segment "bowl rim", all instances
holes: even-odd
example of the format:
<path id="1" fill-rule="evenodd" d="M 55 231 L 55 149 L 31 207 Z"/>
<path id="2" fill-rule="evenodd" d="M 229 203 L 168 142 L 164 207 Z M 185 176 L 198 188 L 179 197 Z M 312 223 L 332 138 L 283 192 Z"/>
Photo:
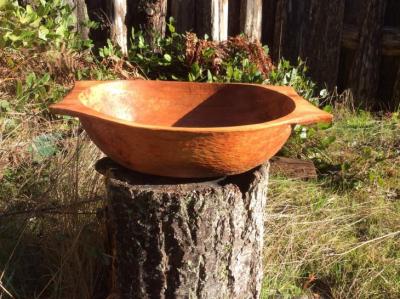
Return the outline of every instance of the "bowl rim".
<path id="1" fill-rule="evenodd" d="M 132 127 L 161 131 L 204 133 L 242 131 L 248 131 L 264 129 L 283 125 L 306 124 L 321 122 L 331 122 L 333 118 L 331 114 L 320 109 L 303 98 L 290 86 L 283 86 L 259 84 L 247 83 L 216 83 L 176 81 L 162 81 L 133 79 L 135 80 L 110 80 L 100 81 L 96 80 L 82 81 L 76 81 L 71 91 L 58 103 L 50 105 L 49 109 L 52 113 L 59 114 L 64 114 L 80 118 L 86 117 L 108 121 Z M 293 102 L 294 106 L 293 110 L 287 114 L 274 120 L 258 123 L 242 125 L 215 127 L 177 127 L 145 124 L 121 119 L 113 117 L 98 111 L 82 103 L 79 99 L 79 94 L 87 89 L 101 85 L 111 84 L 115 84 L 119 82 L 147 82 L 158 82 L 166 84 L 172 84 L 181 83 L 197 85 L 202 84 L 252 86 L 259 88 L 265 88 L 279 93 L 289 98 Z"/>

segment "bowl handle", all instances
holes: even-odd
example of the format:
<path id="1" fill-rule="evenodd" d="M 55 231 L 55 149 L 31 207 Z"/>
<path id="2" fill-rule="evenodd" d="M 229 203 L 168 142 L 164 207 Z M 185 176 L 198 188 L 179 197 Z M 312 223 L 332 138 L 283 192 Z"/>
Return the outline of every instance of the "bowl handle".
<path id="1" fill-rule="evenodd" d="M 332 122 L 333 118 L 333 115 L 315 106 L 300 96 L 296 94 L 295 96 L 289 96 L 294 100 L 295 104 L 295 110 L 291 113 L 291 117 L 290 124 L 298 124 L 303 125 L 323 122 L 328 123 Z"/>
<path id="2" fill-rule="evenodd" d="M 303 125 L 322 122 L 329 123 L 333 121 L 333 115 L 327 112 L 320 109 L 309 102 L 299 95 L 297 93 L 292 87 L 286 86 L 269 86 L 266 88 L 270 89 L 275 90 L 286 95 L 287 96 L 292 99 L 295 105 L 294 110 L 285 117 L 284 116 L 283 122 L 289 124 L 299 124 Z"/>
<path id="3" fill-rule="evenodd" d="M 50 112 L 56 114 L 60 114 L 74 116 L 78 116 L 84 113 L 88 108 L 80 102 L 79 98 L 79 94 L 84 90 L 100 83 L 105 83 L 106 81 L 87 80 L 85 81 L 76 81 L 72 89 L 60 102 L 50 105 L 49 108 Z"/>

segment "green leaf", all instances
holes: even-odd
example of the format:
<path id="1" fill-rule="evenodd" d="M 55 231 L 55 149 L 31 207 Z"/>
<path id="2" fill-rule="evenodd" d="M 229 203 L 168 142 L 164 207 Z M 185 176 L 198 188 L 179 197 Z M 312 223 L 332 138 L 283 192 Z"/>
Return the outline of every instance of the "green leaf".
<path id="1" fill-rule="evenodd" d="M 16 94 L 17 98 L 21 98 L 22 96 L 22 82 L 19 80 L 18 79 L 16 86 Z"/>
<path id="2" fill-rule="evenodd" d="M 33 14 L 34 12 L 31 5 L 27 4 L 29 5 L 26 5 L 26 13 L 29 14 Z"/>
<path id="3" fill-rule="evenodd" d="M 145 41 L 143 36 L 141 35 L 139 35 L 138 42 L 138 47 L 141 49 L 145 48 Z"/>
<path id="4" fill-rule="evenodd" d="M 171 77 L 173 80 L 180 81 L 180 79 L 174 75 L 171 75 Z"/>
<path id="5" fill-rule="evenodd" d="M 29 88 L 33 86 L 36 80 L 36 76 L 34 72 L 32 72 L 28 74 L 26 78 L 26 83 L 28 87 Z"/>
<path id="6" fill-rule="evenodd" d="M 172 61 L 172 57 L 168 54 L 164 54 L 163 57 L 165 61 L 170 62 Z"/>
<path id="7" fill-rule="evenodd" d="M 0 100 L 0 110 L 7 112 L 11 110 L 11 108 L 10 103 L 6 100 Z"/>
<path id="8" fill-rule="evenodd" d="M 47 36 L 49 33 L 49 29 L 43 26 L 41 26 L 39 27 L 38 36 L 39 38 L 46 41 L 47 40 Z"/>
<path id="9" fill-rule="evenodd" d="M 6 9 L 10 3 L 10 1 L 8 0 L 0 0 L 0 10 Z"/>
<path id="10" fill-rule="evenodd" d="M 170 17 L 170 22 L 167 24 L 169 32 L 171 33 L 175 33 L 176 29 L 175 31 L 175 26 L 174 26 L 172 21 L 173 21 L 173 18 L 171 21 L 171 19 Z"/>
<path id="11" fill-rule="evenodd" d="M 29 148 L 30 153 L 31 152 L 33 156 L 33 160 L 37 162 L 40 162 L 47 158 L 55 155 L 58 151 L 59 150 L 57 144 L 56 144 L 59 139 L 61 139 L 61 135 L 59 134 L 44 134 L 37 136 L 33 141 Z"/>
<path id="12" fill-rule="evenodd" d="M 207 82 L 213 82 L 213 78 L 212 74 L 210 70 L 207 70 Z"/>
<path id="13" fill-rule="evenodd" d="M 322 144 L 324 147 L 328 147 L 331 144 L 336 140 L 336 137 L 334 136 L 328 136 L 322 139 Z"/>

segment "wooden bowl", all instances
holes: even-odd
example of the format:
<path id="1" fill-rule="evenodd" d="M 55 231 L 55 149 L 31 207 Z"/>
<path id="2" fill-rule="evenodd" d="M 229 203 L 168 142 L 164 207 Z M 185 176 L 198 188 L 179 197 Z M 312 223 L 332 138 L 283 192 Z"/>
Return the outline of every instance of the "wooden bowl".
<path id="1" fill-rule="evenodd" d="M 144 173 L 163 176 L 189 178 L 199 178 L 231 175 L 241 173 L 260 165 L 274 155 L 286 142 L 291 132 L 291 125 L 332 121 L 332 115 L 317 108 L 299 96 L 291 87 L 244 84 L 226 84 L 134 80 L 130 81 L 81 81 L 76 83 L 72 91 L 60 102 L 51 106 L 50 110 L 55 113 L 77 116 L 92 140 L 104 153 L 123 166 Z"/>

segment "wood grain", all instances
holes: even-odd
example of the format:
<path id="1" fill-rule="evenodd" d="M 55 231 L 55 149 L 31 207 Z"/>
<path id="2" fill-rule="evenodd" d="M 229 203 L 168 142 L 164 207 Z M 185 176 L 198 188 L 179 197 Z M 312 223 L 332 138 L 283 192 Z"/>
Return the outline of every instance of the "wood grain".
<path id="1" fill-rule="evenodd" d="M 381 42 L 382 54 L 386 56 L 400 56 L 400 29 L 392 27 L 384 27 L 382 30 L 382 38 Z M 360 39 L 358 27 L 354 26 L 345 24 L 344 26 L 342 42 L 342 46 L 349 49 L 354 49 L 354 50 L 358 48 Z"/>
<path id="2" fill-rule="evenodd" d="M 226 40 L 228 36 L 228 0 L 211 0 L 211 36 L 213 40 L 220 41 Z"/>
<path id="3" fill-rule="evenodd" d="M 125 23 L 125 19 L 127 14 L 127 0 L 113 0 L 113 17 L 112 32 L 112 36 L 115 42 L 120 46 L 122 53 L 126 55 L 128 47 L 127 43 L 128 41 L 127 32 L 127 28 Z"/>
<path id="4" fill-rule="evenodd" d="M 276 10 L 276 18 L 274 39 L 273 43 L 274 47 L 272 52 L 274 61 L 278 62 L 282 57 L 288 60 L 293 64 L 297 64 L 298 56 L 308 63 L 310 77 L 323 89 L 326 85 L 330 88 L 336 87 L 337 83 L 342 35 L 342 27 L 344 15 L 344 6 L 345 0 L 334 0 L 330 1 L 310 0 L 299 1 L 283 0 L 278 0 Z"/>
<path id="5" fill-rule="evenodd" d="M 122 165 L 141 172 L 157 175 L 176 177 L 214 177 L 241 173 L 259 165 L 274 155 L 283 145 L 291 134 L 291 124 L 305 124 L 323 121 L 331 121 L 332 115 L 319 109 L 300 97 L 291 87 L 244 84 L 199 83 L 137 80 L 135 81 L 116 81 L 103 83 L 87 81 L 79 82 L 72 91 L 63 101 L 50 107 L 51 111 L 79 117 L 83 126 L 95 144 L 107 155 Z"/>
<path id="6" fill-rule="evenodd" d="M 74 12 L 77 21 L 75 25 L 76 29 L 80 36 L 84 39 L 88 39 L 89 37 L 89 29 L 88 27 L 84 25 L 84 22 L 88 20 L 88 14 L 87 7 L 85 1 L 86 0 L 66 0 L 65 2 L 70 5 L 73 9 L 73 14 Z"/>
<path id="7" fill-rule="evenodd" d="M 262 0 L 241 0 L 241 16 L 240 21 L 241 27 L 241 31 L 252 40 L 261 40 L 262 26 Z"/>
<path id="8" fill-rule="evenodd" d="M 195 18 L 193 17 L 196 13 L 195 8 L 196 7 L 195 0 L 169 0 L 168 2 L 170 13 L 170 15 L 174 18 L 177 32 L 184 33 L 188 31 L 194 31 L 196 25 Z"/>
<path id="9" fill-rule="evenodd" d="M 270 160 L 270 166 L 271 164 L 270 171 L 271 175 L 282 175 L 288 178 L 295 179 L 313 179 L 317 178 L 317 174 L 316 169 L 312 161 L 306 161 L 298 159 L 274 156 Z"/>
<path id="10" fill-rule="evenodd" d="M 367 106 L 373 106 L 376 101 L 379 82 L 379 73 L 382 50 L 381 44 L 382 40 L 382 32 L 384 21 L 384 16 L 386 4 L 386 0 L 371 0 L 363 2 L 362 11 L 364 16 L 359 33 L 359 42 L 351 68 L 349 79 L 349 85 L 358 104 L 362 103 Z"/>

